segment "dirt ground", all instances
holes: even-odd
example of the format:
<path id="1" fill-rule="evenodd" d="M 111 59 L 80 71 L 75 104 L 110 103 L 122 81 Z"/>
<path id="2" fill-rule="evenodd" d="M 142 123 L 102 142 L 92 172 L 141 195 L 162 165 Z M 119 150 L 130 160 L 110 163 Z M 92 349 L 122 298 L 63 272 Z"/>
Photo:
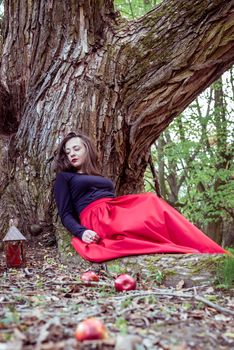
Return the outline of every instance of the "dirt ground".
<path id="1" fill-rule="evenodd" d="M 140 257 L 111 262 L 106 265 L 93 265 L 92 269 L 97 271 L 101 280 L 94 285 L 87 285 L 80 281 L 80 277 L 84 270 L 74 263 L 66 265 L 60 263 L 55 245 L 46 249 L 43 245 L 35 242 L 27 247 L 27 267 L 22 269 L 6 269 L 4 255 L 1 251 L 0 280 L 0 350 L 66 350 L 81 349 L 150 350 L 155 349 L 162 350 L 183 350 L 194 349 L 198 350 L 229 349 L 234 349 L 234 289 L 224 290 L 215 287 L 212 267 L 217 257 L 213 256 L 210 264 L 210 257 L 202 255 L 163 255 Z M 78 323 L 88 317 L 94 317 L 102 319 L 108 329 L 108 338 L 104 340 L 79 342 L 75 339 L 74 334 Z M 114 277 L 123 272 L 133 275 L 137 280 L 137 290 L 126 292 L 116 292 L 114 288 Z"/>

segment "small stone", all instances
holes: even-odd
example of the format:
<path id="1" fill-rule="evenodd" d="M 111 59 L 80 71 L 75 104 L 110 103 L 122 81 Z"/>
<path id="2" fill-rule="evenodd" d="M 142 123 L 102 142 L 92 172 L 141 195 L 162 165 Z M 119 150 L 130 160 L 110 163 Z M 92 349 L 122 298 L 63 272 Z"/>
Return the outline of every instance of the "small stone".
<path id="1" fill-rule="evenodd" d="M 41 234 L 43 230 L 41 226 L 37 224 L 34 224 L 30 225 L 29 229 L 31 234 L 34 236 L 36 236 L 40 234 L 40 232 Z"/>

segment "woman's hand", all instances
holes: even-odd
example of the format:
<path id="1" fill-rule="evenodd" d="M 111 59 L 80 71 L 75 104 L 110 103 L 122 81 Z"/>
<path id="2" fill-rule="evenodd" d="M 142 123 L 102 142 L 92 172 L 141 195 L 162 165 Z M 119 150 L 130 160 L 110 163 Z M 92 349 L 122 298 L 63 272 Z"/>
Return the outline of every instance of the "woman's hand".
<path id="1" fill-rule="evenodd" d="M 99 241 L 100 237 L 95 231 L 89 230 L 85 230 L 82 236 L 82 241 L 84 241 L 86 243 L 97 243 Z"/>

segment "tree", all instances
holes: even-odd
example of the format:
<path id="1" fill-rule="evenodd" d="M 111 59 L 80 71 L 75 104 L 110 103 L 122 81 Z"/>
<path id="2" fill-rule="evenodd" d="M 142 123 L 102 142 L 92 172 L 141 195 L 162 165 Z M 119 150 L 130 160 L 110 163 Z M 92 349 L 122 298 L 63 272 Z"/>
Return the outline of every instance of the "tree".
<path id="1" fill-rule="evenodd" d="M 96 143 L 104 173 L 114 180 L 118 194 L 143 190 L 143 177 L 148 160 L 150 146 L 171 121 L 205 88 L 231 66 L 234 60 L 233 19 L 234 1 L 205 0 L 167 0 L 139 19 L 129 22 L 122 19 L 114 9 L 113 0 L 60 0 L 52 2 L 46 1 L 5 0 L 4 37 L 0 73 L 0 93 L 1 173 L 0 196 L 1 232 L 5 232 L 10 218 L 14 218 L 25 233 L 36 223 L 52 229 L 55 212 L 51 183 L 53 154 L 61 137 L 72 129 L 80 129 L 92 136 Z"/>
<path id="2" fill-rule="evenodd" d="M 232 85 L 233 73 L 231 69 L 195 100 L 160 136 L 152 150 L 159 176 L 161 191 L 164 198 L 181 211 L 206 233 L 219 243 L 231 243 L 231 232 L 226 228 L 233 223 L 234 191 L 233 173 L 234 167 L 233 110 L 233 89 Z M 148 169 L 147 174 L 147 189 L 152 190 L 152 183 Z"/>

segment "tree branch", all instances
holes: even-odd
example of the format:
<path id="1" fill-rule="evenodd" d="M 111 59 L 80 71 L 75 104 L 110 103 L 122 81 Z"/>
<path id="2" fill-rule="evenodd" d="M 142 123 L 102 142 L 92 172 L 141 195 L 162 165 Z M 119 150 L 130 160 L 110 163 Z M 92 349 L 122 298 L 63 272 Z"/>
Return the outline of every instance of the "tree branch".
<path id="1" fill-rule="evenodd" d="M 132 5 L 130 0 L 128 0 L 128 2 L 131 14 L 133 20 L 135 18 L 133 10 Z"/>
<path id="2" fill-rule="evenodd" d="M 207 305 L 213 308 L 222 313 L 231 314 L 229 315 L 234 315 L 234 311 L 231 310 L 223 307 L 210 301 L 205 298 L 195 294 L 187 293 L 166 291 L 162 291 L 158 289 L 156 292 L 155 290 L 148 292 L 136 292 L 132 293 L 130 292 L 123 296 L 115 297 L 111 297 L 117 300 L 119 300 L 132 297 L 143 297 L 151 295 L 170 296 L 176 297 L 179 298 L 187 298 L 194 299 Z"/>
<path id="3" fill-rule="evenodd" d="M 160 189 L 157 173 L 155 168 L 154 165 L 151 154 L 150 153 L 149 160 L 149 164 L 151 172 L 153 177 L 154 187 L 155 191 L 159 198 L 160 197 L 161 197 Z"/>
<path id="4" fill-rule="evenodd" d="M 124 76 L 122 95 L 123 104 L 122 109 L 128 111 L 126 120 L 130 128 L 131 161 L 133 165 L 139 157 L 159 135 L 163 129 L 193 101 L 196 96 L 214 81 L 226 70 L 231 66 L 234 61 L 233 51 L 234 47 L 233 33 L 234 29 L 234 18 L 233 14 L 234 0 L 224 4 L 222 0 L 208 1 L 200 0 L 186 1 L 167 0 L 139 20 L 130 23 L 125 30 L 119 31 L 120 43 L 123 39 L 122 52 L 125 57 L 126 64 Z M 129 40 L 126 45 L 127 35 Z"/>

